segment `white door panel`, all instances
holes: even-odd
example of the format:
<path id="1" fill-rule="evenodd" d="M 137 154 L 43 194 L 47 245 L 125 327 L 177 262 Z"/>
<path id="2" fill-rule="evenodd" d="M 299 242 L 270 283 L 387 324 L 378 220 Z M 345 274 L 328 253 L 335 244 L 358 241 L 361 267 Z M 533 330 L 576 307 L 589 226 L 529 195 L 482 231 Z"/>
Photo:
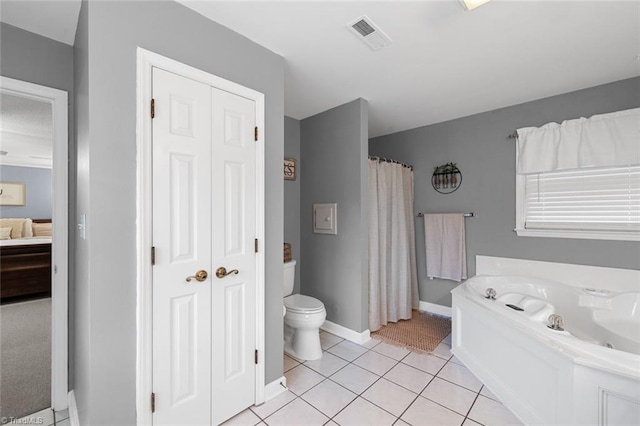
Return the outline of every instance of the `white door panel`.
<path id="1" fill-rule="evenodd" d="M 153 123 L 153 241 L 156 251 L 156 263 L 153 269 L 153 384 L 156 397 L 156 411 L 154 415 L 154 425 L 183 424 L 210 425 L 211 395 L 210 337 L 211 331 L 211 277 L 203 282 L 185 280 L 201 269 L 211 272 L 211 183 L 210 160 L 211 156 L 210 99 L 209 86 L 154 68 L 153 75 L 153 95 L 156 101 L 156 115 Z"/>
<path id="2" fill-rule="evenodd" d="M 170 256 L 169 260 L 172 264 L 178 262 L 195 261 L 197 253 L 195 245 L 197 238 L 195 234 L 195 201 L 194 197 L 197 190 L 197 183 L 194 176 L 197 168 L 197 156 L 180 154 L 171 152 L 169 156 L 170 202 Z"/>
<path id="3" fill-rule="evenodd" d="M 184 401 L 195 396 L 197 379 L 196 375 L 197 359 L 194 355 L 197 351 L 195 334 L 197 333 L 196 308 L 198 301 L 195 294 L 171 298 L 170 314 L 171 322 L 171 351 L 169 371 L 171 375 L 170 380 L 171 407 L 175 407 Z"/>
<path id="4" fill-rule="evenodd" d="M 255 366 L 254 360 L 255 340 L 255 326 L 256 258 L 254 248 L 254 240 L 256 232 L 255 185 L 255 145 L 254 138 L 255 116 L 255 105 L 253 101 L 212 87 L 212 106 L 214 151 L 213 160 L 213 178 L 214 206 L 212 210 L 214 269 L 225 267 L 227 271 L 237 269 L 239 273 L 220 278 L 213 278 L 212 287 L 213 308 L 212 312 L 213 330 L 212 338 L 213 380 L 212 396 L 213 404 L 213 423 L 217 424 L 248 407 L 254 402 Z"/>
<path id="5" fill-rule="evenodd" d="M 225 222 L 224 226 L 225 234 L 225 249 L 224 253 L 227 255 L 242 255 L 245 251 L 245 230 L 243 224 L 244 200 L 236 195 L 243 193 L 245 189 L 244 179 L 245 175 L 244 164 L 240 163 L 225 162 L 224 179 L 224 186 Z"/>
<path id="6" fill-rule="evenodd" d="M 244 298 L 245 283 L 242 282 L 234 285 L 226 286 L 225 291 L 224 305 L 226 329 L 224 345 L 224 361 L 222 364 L 224 367 L 223 375 L 225 382 L 232 380 L 237 376 L 242 375 L 246 370 L 247 365 L 243 361 L 245 349 L 251 351 L 251 347 L 246 347 L 243 340 L 235 337 L 244 333 L 244 317 L 246 316 Z"/>

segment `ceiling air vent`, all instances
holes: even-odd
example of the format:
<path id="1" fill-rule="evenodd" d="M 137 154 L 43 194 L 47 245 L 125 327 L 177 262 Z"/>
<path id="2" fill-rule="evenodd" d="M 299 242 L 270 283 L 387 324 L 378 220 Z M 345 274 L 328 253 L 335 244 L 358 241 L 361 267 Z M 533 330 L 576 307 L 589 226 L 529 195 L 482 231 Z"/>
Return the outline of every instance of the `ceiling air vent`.
<path id="1" fill-rule="evenodd" d="M 367 45 L 373 50 L 378 50 L 391 43 L 391 39 L 369 18 L 367 16 L 363 16 L 349 24 L 347 28 L 359 39 Z"/>

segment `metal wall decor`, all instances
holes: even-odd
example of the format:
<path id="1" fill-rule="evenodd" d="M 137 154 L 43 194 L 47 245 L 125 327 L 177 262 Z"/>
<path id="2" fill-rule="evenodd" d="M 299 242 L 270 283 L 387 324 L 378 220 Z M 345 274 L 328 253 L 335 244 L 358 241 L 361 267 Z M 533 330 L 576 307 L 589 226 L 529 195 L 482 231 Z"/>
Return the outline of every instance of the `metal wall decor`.
<path id="1" fill-rule="evenodd" d="M 446 194 L 456 191 L 460 186 L 462 179 L 462 174 L 455 163 L 450 162 L 446 164 L 435 167 L 432 175 L 431 182 L 434 189 L 439 193 Z"/>

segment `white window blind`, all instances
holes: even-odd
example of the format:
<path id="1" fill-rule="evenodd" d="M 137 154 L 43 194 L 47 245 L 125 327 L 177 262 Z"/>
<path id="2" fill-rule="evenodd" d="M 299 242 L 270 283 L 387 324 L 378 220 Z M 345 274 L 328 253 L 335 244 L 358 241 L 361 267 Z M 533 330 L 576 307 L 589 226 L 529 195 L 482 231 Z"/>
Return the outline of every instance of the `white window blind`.
<path id="1" fill-rule="evenodd" d="M 592 168 L 537 173 L 526 175 L 525 180 L 524 215 L 524 229 L 609 230 L 636 232 L 640 230 L 640 165 L 624 167 Z"/>

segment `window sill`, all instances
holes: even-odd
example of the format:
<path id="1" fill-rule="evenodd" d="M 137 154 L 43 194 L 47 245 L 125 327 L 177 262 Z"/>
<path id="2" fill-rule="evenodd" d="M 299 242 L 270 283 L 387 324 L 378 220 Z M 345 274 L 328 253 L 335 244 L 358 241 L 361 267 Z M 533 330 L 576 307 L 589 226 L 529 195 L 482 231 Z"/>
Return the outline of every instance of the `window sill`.
<path id="1" fill-rule="evenodd" d="M 513 230 L 519 235 L 517 236 L 534 237 L 563 238 L 580 239 L 614 240 L 629 241 L 640 241 L 640 232 L 636 231 L 606 231 L 570 230 L 540 229 L 525 229 L 517 228 Z"/>

